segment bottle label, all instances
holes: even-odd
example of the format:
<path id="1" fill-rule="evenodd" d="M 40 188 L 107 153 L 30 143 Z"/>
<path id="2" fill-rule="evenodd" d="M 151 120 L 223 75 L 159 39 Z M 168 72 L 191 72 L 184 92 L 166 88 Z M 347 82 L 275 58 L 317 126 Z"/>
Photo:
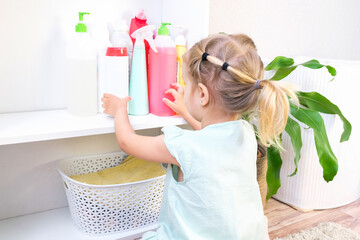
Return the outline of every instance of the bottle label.
<path id="1" fill-rule="evenodd" d="M 126 47 L 111 47 L 107 48 L 106 56 L 128 56 L 127 49 Z"/>

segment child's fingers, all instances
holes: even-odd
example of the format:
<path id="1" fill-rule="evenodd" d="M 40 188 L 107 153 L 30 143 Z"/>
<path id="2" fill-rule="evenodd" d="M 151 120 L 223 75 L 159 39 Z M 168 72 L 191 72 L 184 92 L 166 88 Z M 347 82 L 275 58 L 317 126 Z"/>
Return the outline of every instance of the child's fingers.
<path id="1" fill-rule="evenodd" d="M 131 97 L 129 96 L 122 98 L 123 104 L 125 101 L 125 105 L 126 104 L 131 101 Z"/>
<path id="2" fill-rule="evenodd" d="M 163 98 L 163 102 L 168 106 L 175 111 L 176 107 L 176 104 L 168 99 L 167 98 Z"/>
<path id="3" fill-rule="evenodd" d="M 171 88 L 169 89 L 164 93 L 166 94 L 170 94 L 168 93 L 173 94 L 171 95 L 175 98 L 177 98 L 178 94 L 178 93 L 175 89 Z"/>
<path id="4" fill-rule="evenodd" d="M 110 97 L 114 95 L 108 93 L 104 93 L 103 97 L 105 98 L 109 98 Z"/>
<path id="5" fill-rule="evenodd" d="M 171 83 L 171 86 L 176 90 L 180 87 L 182 86 L 178 83 Z"/>
<path id="6" fill-rule="evenodd" d="M 177 83 L 171 83 L 171 86 L 177 91 L 182 94 L 184 90 L 184 88 L 181 84 Z"/>

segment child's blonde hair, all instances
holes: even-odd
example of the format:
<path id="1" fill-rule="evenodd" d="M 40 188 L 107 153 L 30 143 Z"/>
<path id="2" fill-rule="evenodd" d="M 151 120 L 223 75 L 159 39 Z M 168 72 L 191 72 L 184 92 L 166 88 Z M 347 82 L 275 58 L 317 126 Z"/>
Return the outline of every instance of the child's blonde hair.
<path id="1" fill-rule="evenodd" d="M 220 104 L 228 113 L 251 114 L 258 118 L 258 133 L 260 140 L 265 146 L 269 146 L 275 143 L 280 144 L 279 140 L 279 136 L 286 126 L 289 110 L 288 96 L 297 102 L 297 98 L 292 86 L 286 83 L 277 81 L 263 80 L 264 68 L 262 61 L 257 52 L 256 47 L 252 39 L 243 34 L 233 35 L 218 34 L 202 40 L 194 45 L 191 49 L 184 54 L 184 62 L 187 66 L 187 73 L 196 84 L 201 83 L 205 85 L 208 89 L 210 94 L 210 103 Z M 228 65 L 227 69 L 223 70 L 225 61 Z"/>

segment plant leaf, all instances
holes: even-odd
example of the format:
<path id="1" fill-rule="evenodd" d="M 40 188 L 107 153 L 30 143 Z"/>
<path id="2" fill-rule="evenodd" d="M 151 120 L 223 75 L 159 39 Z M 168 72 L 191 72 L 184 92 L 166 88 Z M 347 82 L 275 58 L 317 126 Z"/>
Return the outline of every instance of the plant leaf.
<path id="1" fill-rule="evenodd" d="M 318 60 L 312 59 L 314 60 L 311 60 L 307 62 L 300 64 L 298 64 L 308 68 L 315 69 L 319 69 L 323 67 L 326 67 L 328 71 L 331 75 L 335 77 L 337 73 L 335 68 L 329 65 L 326 65 L 320 64 Z M 332 81 L 335 79 L 333 78 L 331 81 Z"/>
<path id="2" fill-rule="evenodd" d="M 285 130 L 288 134 L 291 140 L 291 141 L 295 154 L 294 160 L 295 166 L 296 167 L 293 173 L 290 175 L 288 176 L 294 176 L 297 172 L 298 163 L 301 157 L 301 156 L 300 152 L 302 147 L 301 130 L 299 123 L 289 117 L 288 118 L 287 123 L 285 129 Z"/>
<path id="3" fill-rule="evenodd" d="M 314 60 L 311 60 L 307 62 L 300 64 L 301 65 L 308 68 L 315 69 L 319 69 L 325 66 L 321 64 L 320 64 L 318 60 L 312 59 Z"/>
<path id="4" fill-rule="evenodd" d="M 268 192 L 266 198 L 267 200 L 272 196 L 277 193 L 277 192 L 281 185 L 280 178 L 280 171 L 282 163 L 282 161 L 279 150 L 275 147 L 271 146 L 267 148 L 267 154 L 268 166 L 266 178 L 268 187 Z"/>
<path id="5" fill-rule="evenodd" d="M 333 67 L 329 65 L 324 66 L 326 67 L 328 71 L 332 76 L 336 76 L 337 74 L 336 69 Z"/>
<path id="6" fill-rule="evenodd" d="M 272 70 L 276 70 L 280 68 L 287 67 L 288 67 L 294 64 L 294 60 L 291 58 L 284 57 L 282 56 L 278 56 L 271 62 L 266 66 L 265 70 L 267 71 Z"/>
<path id="7" fill-rule="evenodd" d="M 292 103 L 290 103 L 291 110 L 291 114 L 298 120 L 302 122 L 313 129 L 314 136 L 317 153 L 319 157 L 319 161 L 323 169 L 323 176 L 324 180 L 328 182 L 333 180 L 333 179 L 337 173 L 338 169 L 338 162 L 336 157 L 333 152 L 329 143 L 323 119 L 319 113 L 311 109 L 299 108 Z"/>
<path id="8" fill-rule="evenodd" d="M 316 92 L 298 92 L 298 97 L 300 104 L 310 109 L 320 112 L 328 114 L 336 114 L 339 116 L 343 123 L 343 132 L 341 136 L 340 142 L 343 142 L 348 140 L 351 134 L 352 129 L 352 125 L 350 123 L 343 115 L 340 109 L 334 104 L 327 99 L 327 98 L 320 94 Z"/>
<path id="9" fill-rule="evenodd" d="M 290 74 L 291 72 L 295 70 L 297 66 L 292 66 L 288 67 L 284 67 L 277 69 L 277 70 L 274 75 L 270 80 L 280 80 L 284 78 Z"/>

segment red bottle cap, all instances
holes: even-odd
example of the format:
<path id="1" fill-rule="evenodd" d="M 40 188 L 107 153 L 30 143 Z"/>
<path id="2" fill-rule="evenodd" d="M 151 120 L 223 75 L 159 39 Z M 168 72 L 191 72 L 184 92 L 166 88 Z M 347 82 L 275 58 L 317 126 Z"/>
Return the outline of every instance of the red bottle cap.
<path id="1" fill-rule="evenodd" d="M 111 47 L 107 48 L 106 56 L 128 56 L 128 55 L 126 47 Z"/>

